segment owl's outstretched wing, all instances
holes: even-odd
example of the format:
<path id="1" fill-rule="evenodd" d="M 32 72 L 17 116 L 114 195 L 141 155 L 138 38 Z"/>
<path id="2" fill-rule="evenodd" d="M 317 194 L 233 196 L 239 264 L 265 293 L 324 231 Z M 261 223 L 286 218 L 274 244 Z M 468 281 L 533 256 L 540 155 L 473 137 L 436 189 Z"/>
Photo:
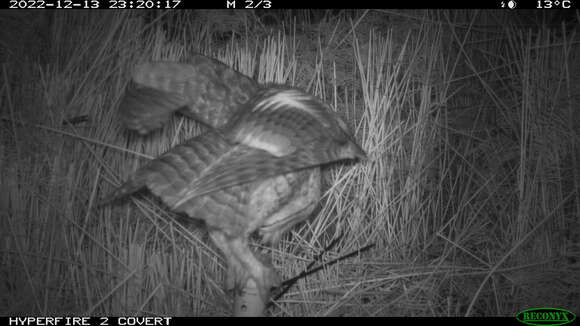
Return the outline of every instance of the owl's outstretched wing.
<path id="1" fill-rule="evenodd" d="M 258 91 L 259 85 L 253 80 L 218 61 L 201 55 L 195 55 L 189 63 L 164 62 L 149 62 L 138 65 L 132 73 L 132 77 L 120 102 L 119 109 L 120 119 L 127 128 L 145 134 L 164 125 L 176 111 L 214 128 L 220 128 L 226 124 L 234 113 Z"/>
<path id="2" fill-rule="evenodd" d="M 243 145 L 233 145 L 217 133 L 210 131 L 173 148 L 140 168 L 121 186 L 103 200 L 98 206 L 107 204 L 115 200 L 126 196 L 146 187 L 172 209 L 178 212 L 187 212 L 190 206 L 194 204 L 191 200 L 218 190 L 293 171 L 302 163 L 292 160 L 272 157 L 268 152 Z"/>
<path id="3" fill-rule="evenodd" d="M 145 187 L 162 199 L 164 203 L 173 208 L 181 199 L 195 181 L 217 165 L 222 164 L 232 155 L 236 148 L 216 133 L 208 131 L 208 133 L 195 137 L 173 148 L 140 168 L 122 185 L 104 199 L 100 205 L 103 205 L 131 194 Z"/>
<path id="4" fill-rule="evenodd" d="M 326 105 L 315 97 L 300 90 L 283 86 L 272 86 L 262 89 L 251 79 L 216 61 L 202 56 L 196 56 L 191 64 L 164 62 L 149 63 L 138 66 L 121 104 L 121 118 L 130 128 L 144 133 L 162 125 L 176 108 L 181 112 L 212 127 L 219 128 L 208 136 L 195 138 L 171 150 L 138 171 L 132 179 L 124 185 L 118 193 L 127 193 L 146 186 L 165 201 L 170 207 L 177 209 L 192 199 L 226 188 L 294 171 L 345 159 L 365 158 L 365 153 L 356 143 L 343 121 Z M 207 165 L 192 174 L 188 174 L 197 161 L 204 161 Z M 162 175 L 175 176 L 163 179 Z"/>

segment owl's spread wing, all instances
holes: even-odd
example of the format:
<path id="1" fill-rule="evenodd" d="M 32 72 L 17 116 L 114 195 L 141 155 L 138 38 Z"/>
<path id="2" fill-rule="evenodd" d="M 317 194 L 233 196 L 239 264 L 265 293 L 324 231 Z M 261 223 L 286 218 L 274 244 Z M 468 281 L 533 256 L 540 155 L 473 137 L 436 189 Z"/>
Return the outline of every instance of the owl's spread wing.
<path id="1" fill-rule="evenodd" d="M 192 199 L 226 188 L 293 171 L 301 164 L 294 160 L 272 157 L 268 152 L 243 145 L 232 145 L 218 134 L 214 132 L 209 133 L 193 138 L 186 142 L 173 148 L 140 168 L 120 187 L 102 201 L 100 206 L 133 193 L 145 187 L 149 189 L 152 193 L 161 198 L 164 203 L 176 211 L 186 211 L 188 203 Z"/>
<path id="2" fill-rule="evenodd" d="M 132 78 L 121 100 L 119 107 L 121 120 L 129 129 L 145 134 L 164 125 L 170 118 L 173 112 L 177 111 L 208 126 L 219 128 L 225 125 L 234 113 L 256 93 L 259 87 L 255 81 L 218 61 L 201 55 L 195 55 L 189 63 L 163 62 L 149 62 L 138 65 L 133 71 Z"/>
<path id="3" fill-rule="evenodd" d="M 221 189 L 344 159 L 365 158 L 365 153 L 356 143 L 342 120 L 333 113 L 330 108 L 315 97 L 300 90 L 276 85 L 261 90 L 254 81 L 223 64 L 203 56 L 195 56 L 190 64 L 167 62 L 149 62 L 137 67 L 120 106 L 121 118 L 129 128 L 144 133 L 162 126 L 172 113 L 176 110 L 210 126 L 221 129 L 193 139 L 171 150 L 142 168 L 110 198 L 116 198 L 146 186 L 173 209 L 179 209 L 190 200 Z"/>

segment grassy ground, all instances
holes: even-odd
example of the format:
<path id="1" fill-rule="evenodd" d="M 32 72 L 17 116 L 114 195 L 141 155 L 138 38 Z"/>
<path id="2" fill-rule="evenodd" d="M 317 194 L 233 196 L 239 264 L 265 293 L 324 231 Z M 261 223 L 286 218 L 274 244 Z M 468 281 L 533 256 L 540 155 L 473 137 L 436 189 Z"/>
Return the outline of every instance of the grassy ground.
<path id="1" fill-rule="evenodd" d="M 559 24 L 561 17 L 542 21 L 530 13 L 514 16 L 502 11 L 404 12 L 376 11 L 265 13 L 223 11 L 131 12 L 0 12 L 0 315 L 229 315 L 231 299 L 223 292 L 224 263 L 199 225 L 176 222 L 176 217 L 149 196 L 135 197 L 123 203 L 96 209 L 93 204 L 144 162 L 201 131 L 199 125 L 177 116 L 168 127 L 144 138 L 125 131 L 117 122 L 116 107 L 132 65 L 143 60 L 186 60 L 195 52 L 215 57 L 262 82 L 286 83 L 304 88 L 326 100 L 345 117 L 370 160 L 358 165 L 335 165 L 325 168 L 325 193 L 315 216 L 295 229 L 275 248 L 263 248 L 285 279 L 302 272 L 318 255 L 327 262 L 373 243 L 374 247 L 302 279 L 268 309 L 271 316 L 508 316 L 528 307 L 553 306 L 578 311 L 580 300 L 580 201 L 579 126 L 580 65 L 577 32 Z M 87 116 L 85 123 L 68 119 Z"/>

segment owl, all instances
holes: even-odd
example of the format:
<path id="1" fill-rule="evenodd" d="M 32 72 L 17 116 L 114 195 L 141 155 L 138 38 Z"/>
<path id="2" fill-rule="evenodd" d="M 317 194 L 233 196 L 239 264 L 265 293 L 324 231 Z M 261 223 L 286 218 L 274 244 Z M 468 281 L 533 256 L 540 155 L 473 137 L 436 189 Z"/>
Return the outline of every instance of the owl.
<path id="1" fill-rule="evenodd" d="M 280 85 L 262 86 L 250 78 L 213 59 L 196 54 L 188 63 L 164 62 L 147 62 L 136 67 L 119 105 L 120 120 L 129 129 L 145 134 L 163 126 L 174 112 L 187 116 L 206 126 L 206 132 L 175 147 L 141 167 L 123 184 L 103 201 L 110 202 L 146 188 L 172 210 L 192 218 L 204 221 L 211 239 L 224 255 L 228 268 L 226 283 L 228 289 L 241 289 L 250 277 L 254 281 L 263 300 L 267 301 L 271 288 L 280 281 L 273 267 L 249 248 L 249 237 L 257 231 L 264 243 L 272 245 L 278 242 L 282 235 L 296 224 L 309 217 L 319 200 L 321 188 L 320 165 L 343 160 L 361 160 L 367 156 L 356 142 L 345 123 L 321 100 L 299 89 Z"/>

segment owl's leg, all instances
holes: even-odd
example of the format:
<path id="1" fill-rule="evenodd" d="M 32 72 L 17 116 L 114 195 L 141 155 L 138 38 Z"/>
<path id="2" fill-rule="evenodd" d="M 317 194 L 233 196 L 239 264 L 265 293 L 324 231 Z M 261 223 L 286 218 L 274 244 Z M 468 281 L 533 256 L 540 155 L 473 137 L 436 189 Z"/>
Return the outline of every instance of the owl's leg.
<path id="1" fill-rule="evenodd" d="M 248 277 L 252 278 L 256 284 L 261 297 L 264 302 L 269 301 L 270 292 L 271 288 L 279 285 L 280 280 L 274 268 L 267 263 L 262 262 L 253 254 L 248 245 L 248 239 L 244 237 L 238 237 L 234 238 L 228 239 L 230 251 L 233 255 L 241 264 L 244 270 L 243 275 L 236 275 L 237 286 L 241 288 L 245 286 Z"/>
<path id="2" fill-rule="evenodd" d="M 210 231 L 209 234 L 214 243 L 221 251 L 226 260 L 227 265 L 226 284 L 226 290 L 232 290 L 236 289 L 236 286 L 240 281 L 237 275 L 242 279 L 246 279 L 245 271 L 240 262 L 233 253 L 230 249 L 229 242 L 226 236 L 223 232 L 219 231 Z M 237 290 L 239 290 L 238 286 Z"/>

